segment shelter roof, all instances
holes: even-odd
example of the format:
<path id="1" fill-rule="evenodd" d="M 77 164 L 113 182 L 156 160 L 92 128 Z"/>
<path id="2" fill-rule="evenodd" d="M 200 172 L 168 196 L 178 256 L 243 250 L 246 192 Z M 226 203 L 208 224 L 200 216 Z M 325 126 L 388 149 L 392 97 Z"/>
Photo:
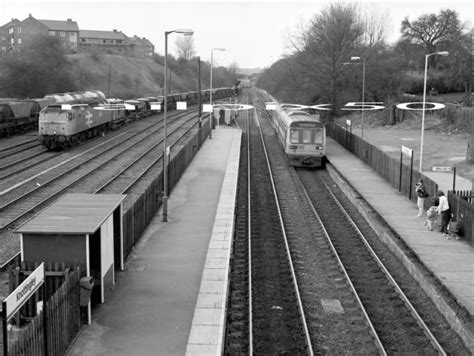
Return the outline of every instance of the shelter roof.
<path id="1" fill-rule="evenodd" d="M 21 233 L 46 234 L 93 234 L 121 203 L 126 196 L 118 194 L 66 194 L 57 201 L 15 231 Z"/>

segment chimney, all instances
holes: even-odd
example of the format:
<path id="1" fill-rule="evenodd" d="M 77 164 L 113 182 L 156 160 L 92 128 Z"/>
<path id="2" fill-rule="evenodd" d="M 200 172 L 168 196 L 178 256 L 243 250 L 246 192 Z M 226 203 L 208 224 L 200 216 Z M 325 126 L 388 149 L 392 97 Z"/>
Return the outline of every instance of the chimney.
<path id="1" fill-rule="evenodd" d="M 117 29 L 113 29 L 113 32 L 117 32 Z"/>
<path id="2" fill-rule="evenodd" d="M 73 21 L 69 18 L 68 17 L 67 22 L 71 22 Z"/>

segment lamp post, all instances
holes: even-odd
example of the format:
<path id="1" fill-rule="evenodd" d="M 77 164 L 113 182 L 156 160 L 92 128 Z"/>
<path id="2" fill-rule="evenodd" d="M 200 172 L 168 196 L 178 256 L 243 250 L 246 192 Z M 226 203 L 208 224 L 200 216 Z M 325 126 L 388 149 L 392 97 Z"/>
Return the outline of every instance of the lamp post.
<path id="1" fill-rule="evenodd" d="M 351 61 L 360 61 L 362 60 L 363 69 L 362 80 L 362 101 L 361 120 L 361 137 L 364 138 L 364 108 L 365 88 L 365 58 L 362 58 L 358 56 L 353 56 L 352 58 L 351 56 Z"/>
<path id="2" fill-rule="evenodd" d="M 428 54 L 425 55 L 425 61 L 424 82 L 423 96 L 422 113 L 421 135 L 420 146 L 420 154 L 419 171 L 421 174 L 422 170 L 422 165 L 423 149 L 424 129 L 425 113 L 426 95 L 427 73 L 428 62 L 428 58 L 433 55 L 438 55 L 445 56 L 449 55 L 449 52 L 445 51 L 439 51 L 441 52 L 436 52 Z"/>
<path id="3" fill-rule="evenodd" d="M 212 136 L 212 117 L 213 113 L 212 104 L 212 83 L 213 63 L 213 51 L 225 51 L 225 48 L 212 48 L 211 50 L 211 54 L 210 73 L 210 100 L 211 110 L 212 110 L 210 114 L 210 132 L 209 137 L 211 140 Z"/>
<path id="4" fill-rule="evenodd" d="M 193 35 L 193 30 L 189 29 L 177 29 L 169 31 L 165 31 L 165 45 L 164 68 L 164 138 L 163 143 L 164 147 L 163 154 L 163 180 L 164 184 L 163 199 L 163 212 L 162 221 L 167 222 L 168 210 L 167 206 L 168 194 L 168 179 L 167 164 L 168 158 L 167 135 L 167 75 L 167 63 L 168 39 L 168 35 L 174 32 L 189 36 Z"/>

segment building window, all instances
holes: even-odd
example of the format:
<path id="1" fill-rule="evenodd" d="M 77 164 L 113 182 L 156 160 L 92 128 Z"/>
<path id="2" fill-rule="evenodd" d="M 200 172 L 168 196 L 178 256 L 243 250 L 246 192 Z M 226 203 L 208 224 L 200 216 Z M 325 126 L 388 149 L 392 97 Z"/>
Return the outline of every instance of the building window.
<path id="1" fill-rule="evenodd" d="M 77 43 L 75 42 L 70 42 L 70 45 L 73 47 L 77 47 Z"/>
<path id="2" fill-rule="evenodd" d="M 56 32 L 51 30 L 47 33 L 51 36 L 55 36 L 56 34 Z"/>
<path id="3" fill-rule="evenodd" d="M 81 42 L 85 43 L 87 41 L 85 40 L 87 39 L 83 38 L 82 37 Z"/>
<path id="4" fill-rule="evenodd" d="M 18 27 L 17 29 L 17 33 L 21 33 L 21 27 Z"/>
<path id="5" fill-rule="evenodd" d="M 105 39 L 103 40 L 102 40 L 105 45 L 107 42 Z"/>
<path id="6" fill-rule="evenodd" d="M 117 44 L 120 44 L 124 41 L 121 40 L 117 40 Z"/>
<path id="7" fill-rule="evenodd" d="M 19 37 L 17 41 L 19 42 L 17 43 L 21 45 L 22 43 L 22 39 L 20 38 Z"/>
<path id="8" fill-rule="evenodd" d="M 4 41 L 5 41 L 6 38 L 3 34 L 1 38 L 3 42 Z"/>
<path id="9" fill-rule="evenodd" d="M 14 32 L 14 28 L 12 27 L 10 27 L 8 31 L 9 34 L 12 34 Z"/>
<path id="10" fill-rule="evenodd" d="M 62 37 L 66 37 L 66 32 L 62 31 L 60 31 L 60 36 Z"/>

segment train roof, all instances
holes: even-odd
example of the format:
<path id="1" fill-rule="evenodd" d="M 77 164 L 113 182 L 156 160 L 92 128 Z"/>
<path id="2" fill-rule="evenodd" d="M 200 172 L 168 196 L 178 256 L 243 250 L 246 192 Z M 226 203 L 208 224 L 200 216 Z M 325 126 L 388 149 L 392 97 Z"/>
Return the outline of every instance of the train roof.
<path id="1" fill-rule="evenodd" d="M 280 107 L 279 114 L 288 126 L 296 122 L 303 122 L 318 123 L 322 123 L 319 119 L 319 114 L 313 115 L 311 115 L 305 111 L 301 110 L 293 109 L 294 110 L 289 109 L 283 110 L 282 111 Z"/>

